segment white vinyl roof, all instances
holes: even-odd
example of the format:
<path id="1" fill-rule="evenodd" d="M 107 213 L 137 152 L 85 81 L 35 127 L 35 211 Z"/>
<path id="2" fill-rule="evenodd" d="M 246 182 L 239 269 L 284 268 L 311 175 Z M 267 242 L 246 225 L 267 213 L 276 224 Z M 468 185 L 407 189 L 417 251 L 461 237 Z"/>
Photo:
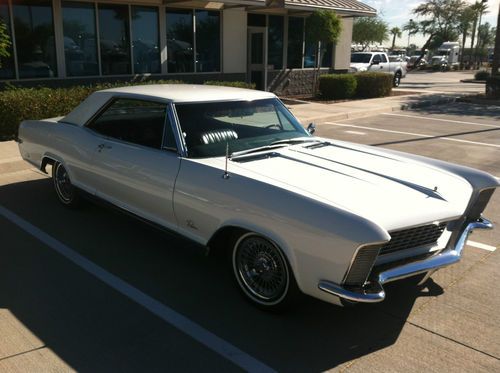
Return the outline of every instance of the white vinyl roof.
<path id="1" fill-rule="evenodd" d="M 93 93 L 71 112 L 60 121 L 79 125 L 83 125 L 102 107 L 111 99 L 115 97 L 122 97 L 149 100 L 153 99 L 167 102 L 182 103 L 210 102 L 231 101 L 250 101 L 276 97 L 273 93 L 255 90 L 228 87 L 204 85 L 182 84 L 155 84 L 151 85 L 144 85 L 116 88 L 98 91 Z"/>

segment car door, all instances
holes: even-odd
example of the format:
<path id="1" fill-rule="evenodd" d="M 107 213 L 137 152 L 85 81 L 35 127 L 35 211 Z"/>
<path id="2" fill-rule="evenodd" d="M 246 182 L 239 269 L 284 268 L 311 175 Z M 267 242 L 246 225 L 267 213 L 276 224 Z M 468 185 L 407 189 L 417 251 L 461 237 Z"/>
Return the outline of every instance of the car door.
<path id="1" fill-rule="evenodd" d="M 96 189 L 96 195 L 124 209 L 148 220 L 170 228 L 177 227 L 172 205 L 174 185 L 180 164 L 180 155 L 178 155 L 168 103 L 126 98 L 117 98 L 97 117 L 86 127 L 101 138 L 93 159 L 96 177 L 93 183 Z"/>
<path id="2" fill-rule="evenodd" d="M 387 73 L 391 72 L 391 65 L 394 64 L 390 62 L 385 54 L 380 54 L 380 59 L 381 61 L 379 65 L 379 71 Z"/>
<path id="3" fill-rule="evenodd" d="M 380 54 L 375 54 L 372 59 L 371 63 L 370 70 L 376 72 L 377 72 L 384 68 L 383 67 L 381 63 L 382 63 L 382 59 Z"/>

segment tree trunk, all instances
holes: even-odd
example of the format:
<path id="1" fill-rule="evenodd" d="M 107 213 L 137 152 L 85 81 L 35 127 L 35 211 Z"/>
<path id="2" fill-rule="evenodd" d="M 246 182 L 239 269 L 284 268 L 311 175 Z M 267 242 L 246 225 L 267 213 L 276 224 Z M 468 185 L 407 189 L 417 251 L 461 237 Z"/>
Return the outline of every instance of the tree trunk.
<path id="1" fill-rule="evenodd" d="M 394 50 L 395 46 L 396 34 L 394 34 L 393 37 L 392 46 L 392 50 Z"/>
<path id="2" fill-rule="evenodd" d="M 433 38 L 435 35 L 435 33 L 434 33 L 430 35 L 428 39 L 424 45 L 421 49 L 421 53 L 419 57 L 417 59 L 414 64 L 414 66 L 418 66 L 419 63 L 425 54 L 426 48 L 427 50 Z"/>
<path id="3" fill-rule="evenodd" d="M 476 34 L 477 22 L 477 17 L 476 17 L 473 23 L 472 33 L 471 38 L 470 50 L 469 55 L 469 59 L 468 63 L 469 67 L 470 68 L 472 61 L 474 47 L 474 43 Z"/>
<path id="4" fill-rule="evenodd" d="M 460 69 L 463 69 L 464 67 L 464 62 L 465 48 L 467 33 L 468 30 L 466 29 L 465 28 L 462 37 L 462 44 L 460 60 Z"/>
<path id="5" fill-rule="evenodd" d="M 495 41 L 494 56 L 493 55 L 492 71 L 491 75 L 496 75 L 499 73 L 500 63 L 500 5 L 499 8 L 497 19 L 497 24 Z"/>

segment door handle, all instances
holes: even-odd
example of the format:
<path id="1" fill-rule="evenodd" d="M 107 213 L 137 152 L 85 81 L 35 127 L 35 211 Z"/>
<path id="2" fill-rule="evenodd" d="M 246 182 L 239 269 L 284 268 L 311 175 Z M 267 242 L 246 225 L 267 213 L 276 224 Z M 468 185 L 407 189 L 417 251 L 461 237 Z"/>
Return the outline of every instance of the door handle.
<path id="1" fill-rule="evenodd" d="M 100 152 L 104 149 L 112 149 L 112 146 L 104 143 L 98 145 L 98 152 Z"/>

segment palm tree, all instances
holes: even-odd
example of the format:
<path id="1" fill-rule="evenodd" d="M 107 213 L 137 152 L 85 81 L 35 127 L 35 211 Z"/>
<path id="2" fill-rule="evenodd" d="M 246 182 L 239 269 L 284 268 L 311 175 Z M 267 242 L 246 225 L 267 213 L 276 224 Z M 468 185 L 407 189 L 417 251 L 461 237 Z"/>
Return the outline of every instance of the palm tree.
<path id="1" fill-rule="evenodd" d="M 487 3 L 485 2 L 488 0 L 482 0 L 480 1 L 476 1 L 476 3 L 472 5 L 471 4 L 471 9 L 473 9 L 475 16 L 473 23 L 472 33 L 471 40 L 471 44 L 470 48 L 471 52 L 471 56 L 469 57 L 472 57 L 472 51 L 473 51 L 476 34 L 476 30 L 478 25 L 478 22 L 486 11 L 488 7 Z"/>
<path id="2" fill-rule="evenodd" d="M 497 75 L 499 71 L 500 65 L 500 5 L 497 17 L 497 24 L 495 42 L 494 56 L 493 59 L 492 70 L 491 75 Z"/>
<path id="3" fill-rule="evenodd" d="M 402 34 L 402 32 L 400 28 L 398 27 L 393 27 L 390 31 L 390 32 L 393 36 L 392 47 L 391 49 L 393 49 L 395 48 L 395 44 L 396 38 L 401 38 Z"/>
<path id="4" fill-rule="evenodd" d="M 464 64 L 464 60 L 466 39 L 469 32 L 476 16 L 474 9 L 470 6 L 463 8 L 460 14 L 459 19 L 459 30 L 462 34 L 462 51 L 460 59 L 460 68 L 463 69 Z"/>

